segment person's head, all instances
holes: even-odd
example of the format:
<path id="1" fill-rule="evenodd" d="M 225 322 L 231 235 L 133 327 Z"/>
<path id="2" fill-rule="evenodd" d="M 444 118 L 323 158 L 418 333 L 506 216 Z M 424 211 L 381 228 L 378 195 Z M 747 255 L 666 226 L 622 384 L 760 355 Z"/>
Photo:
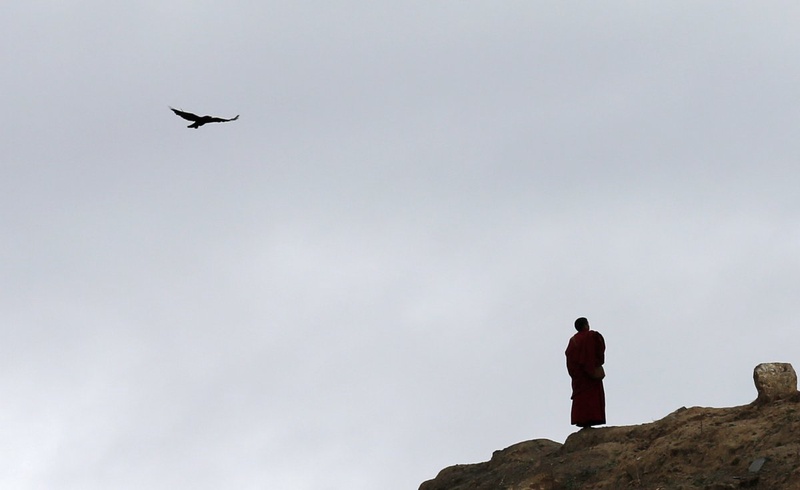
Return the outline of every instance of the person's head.
<path id="1" fill-rule="evenodd" d="M 578 331 L 586 330 L 589 329 L 589 323 L 586 317 L 581 317 L 577 319 L 576 319 L 574 323 L 575 329 Z"/>

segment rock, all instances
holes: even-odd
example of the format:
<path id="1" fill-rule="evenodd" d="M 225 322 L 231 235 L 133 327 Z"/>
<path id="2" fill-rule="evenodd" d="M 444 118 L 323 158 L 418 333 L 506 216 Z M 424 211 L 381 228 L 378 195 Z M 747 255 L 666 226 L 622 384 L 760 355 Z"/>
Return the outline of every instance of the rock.
<path id="1" fill-rule="evenodd" d="M 727 408 L 692 407 L 682 408 L 659 420 L 635 426 L 613 426 L 580 430 L 568 438 L 569 444 L 560 445 L 556 442 L 542 439 L 523 442 L 493 453 L 489 461 L 446 468 L 435 478 L 421 484 L 419 490 L 619 490 L 627 489 L 668 490 L 692 489 L 719 490 L 739 489 L 800 490 L 800 395 L 777 403 L 753 404 Z"/>
<path id="2" fill-rule="evenodd" d="M 791 364 L 787 363 L 762 363 L 755 367 L 753 375 L 754 381 L 758 394 L 757 400 L 761 402 L 773 401 L 794 396 L 797 392 L 797 375 Z"/>
<path id="3" fill-rule="evenodd" d="M 492 490 L 516 488 L 524 488 L 549 489 L 556 488 L 552 480 L 552 474 L 542 467 L 549 457 L 560 450 L 562 444 L 546 439 L 537 439 L 516 444 L 503 450 L 495 451 L 490 461 L 481 463 L 456 465 L 443 469 L 434 479 L 422 483 L 418 490 Z"/>
<path id="4" fill-rule="evenodd" d="M 762 457 L 753 461 L 749 467 L 748 471 L 751 473 L 758 473 L 761 469 L 766 461 L 766 458 Z"/>

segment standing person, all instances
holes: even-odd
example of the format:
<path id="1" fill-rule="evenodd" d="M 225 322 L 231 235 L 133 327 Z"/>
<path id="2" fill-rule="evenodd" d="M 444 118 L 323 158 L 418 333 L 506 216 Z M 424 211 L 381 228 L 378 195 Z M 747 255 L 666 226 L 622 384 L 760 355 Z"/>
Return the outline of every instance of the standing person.
<path id="1" fill-rule="evenodd" d="M 587 319 L 582 317 L 575 320 L 574 325 L 577 332 L 570 340 L 565 353 L 568 372 L 571 378 L 572 394 L 571 424 L 576 425 L 583 428 L 606 423 L 605 408 L 605 394 L 602 380 L 605 376 L 603 366 L 604 362 L 605 344 L 603 337 L 599 332 L 591 330 Z"/>

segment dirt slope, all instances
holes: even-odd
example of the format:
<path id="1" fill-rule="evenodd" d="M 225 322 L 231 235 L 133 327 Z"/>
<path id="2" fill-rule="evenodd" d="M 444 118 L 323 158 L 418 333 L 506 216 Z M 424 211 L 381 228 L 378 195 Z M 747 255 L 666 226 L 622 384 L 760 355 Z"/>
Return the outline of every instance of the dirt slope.
<path id="1" fill-rule="evenodd" d="M 715 490 L 743 488 L 800 490 L 800 392 L 785 399 L 769 402 L 754 402 L 745 406 L 726 408 L 681 408 L 660 420 L 643 425 L 584 429 L 569 436 L 564 444 L 542 439 L 523 442 L 494 453 L 489 462 L 445 468 L 435 479 L 423 483 L 418 490 L 550 490 L 573 489 L 704 489 Z"/>

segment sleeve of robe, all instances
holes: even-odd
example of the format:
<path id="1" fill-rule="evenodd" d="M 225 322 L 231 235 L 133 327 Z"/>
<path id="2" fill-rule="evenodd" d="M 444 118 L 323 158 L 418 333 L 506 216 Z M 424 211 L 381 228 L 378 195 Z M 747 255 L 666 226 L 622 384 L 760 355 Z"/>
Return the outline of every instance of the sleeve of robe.
<path id="1" fill-rule="evenodd" d="M 595 361 L 596 365 L 594 367 L 596 368 L 604 364 L 605 344 L 603 336 L 598 332 L 594 331 L 594 353 Z"/>
<path id="2" fill-rule="evenodd" d="M 574 378 L 582 374 L 591 377 L 595 372 L 598 367 L 604 364 L 604 360 L 605 344 L 604 339 L 600 333 L 595 331 L 587 331 L 587 332 L 577 335 L 570 340 L 566 353 L 567 363 L 567 369 L 570 375 Z"/>

